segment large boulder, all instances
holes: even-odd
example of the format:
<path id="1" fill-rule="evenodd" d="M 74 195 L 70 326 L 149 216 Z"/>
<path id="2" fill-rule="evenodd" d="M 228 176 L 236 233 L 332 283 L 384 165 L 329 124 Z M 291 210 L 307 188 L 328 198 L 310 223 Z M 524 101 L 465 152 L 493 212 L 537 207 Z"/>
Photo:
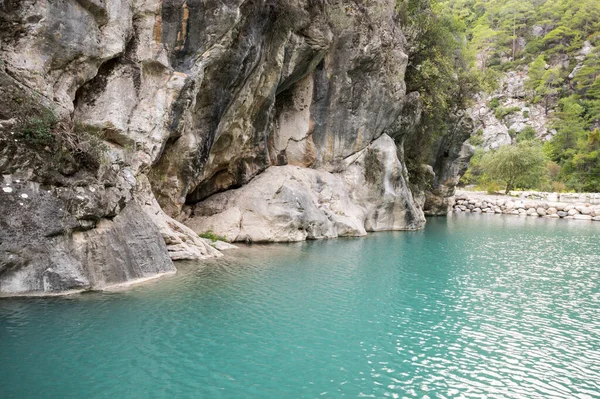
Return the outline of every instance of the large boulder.
<path id="1" fill-rule="evenodd" d="M 217 194 L 195 205 L 185 223 L 199 233 L 210 231 L 226 237 L 229 241 L 295 241 L 343 236 L 360 236 L 369 231 L 416 229 L 422 227 L 425 221 L 421 209 L 416 206 L 407 187 L 405 172 L 396 155 L 396 148 L 392 139 L 385 135 L 363 150 L 343 160 L 338 173 L 302 168 L 295 166 L 272 166 L 242 188 Z"/>

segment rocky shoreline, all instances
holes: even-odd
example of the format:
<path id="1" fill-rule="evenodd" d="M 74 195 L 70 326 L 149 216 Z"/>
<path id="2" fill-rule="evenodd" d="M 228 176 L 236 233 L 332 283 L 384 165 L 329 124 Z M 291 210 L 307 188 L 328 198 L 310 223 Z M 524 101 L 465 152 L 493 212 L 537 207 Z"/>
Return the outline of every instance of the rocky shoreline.
<path id="1" fill-rule="evenodd" d="M 433 153 L 427 176 L 437 176 L 434 195 L 427 197 L 422 186 L 411 184 L 405 156 L 422 149 L 404 150 L 404 141 L 416 132 L 424 108 L 418 92 L 407 92 L 404 79 L 409 57 L 406 39 L 398 24 L 396 2 L 256 1 L 205 2 L 198 0 L 72 0 L 56 2 L 33 0 L 0 4 L 0 131 L 0 296 L 48 295 L 102 289 L 176 272 L 175 261 L 212 259 L 231 246 L 201 238 L 209 233 L 233 242 L 276 242 L 364 235 L 369 231 L 421 229 L 425 224 L 426 200 L 433 201 L 430 212 L 447 212 L 460 173 L 472 153 L 462 146 L 472 132 L 472 122 L 466 113 L 457 113 L 447 134 L 431 147 Z"/>
<path id="2" fill-rule="evenodd" d="M 600 204 L 592 204 L 588 202 L 576 202 L 572 203 L 548 200 L 541 200 L 517 198 L 509 196 L 486 195 L 481 193 L 471 193 L 459 192 L 455 198 L 455 203 L 451 210 L 456 213 L 466 212 L 469 213 L 501 214 L 562 219 L 569 219 L 595 221 L 600 221 Z M 547 198 L 558 198 L 558 196 L 550 196 Z M 581 198 L 574 195 L 570 197 Z"/>

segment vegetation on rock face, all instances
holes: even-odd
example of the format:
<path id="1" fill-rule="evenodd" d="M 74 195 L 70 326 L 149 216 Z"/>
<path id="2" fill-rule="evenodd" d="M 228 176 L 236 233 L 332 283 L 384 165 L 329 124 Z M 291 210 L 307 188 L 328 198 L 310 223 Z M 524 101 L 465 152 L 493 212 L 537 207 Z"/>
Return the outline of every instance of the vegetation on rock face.
<path id="1" fill-rule="evenodd" d="M 223 236 L 219 236 L 210 230 L 205 232 L 198 234 L 200 238 L 211 240 L 212 242 L 221 241 L 227 242 L 227 238 Z"/>
<path id="2" fill-rule="evenodd" d="M 550 125 L 546 128 L 556 132 L 543 146 L 544 152 L 552 162 L 552 170 L 546 170 L 554 186 L 579 191 L 600 191 L 600 156 L 598 140 L 600 125 L 600 6 L 597 0 L 443 0 L 443 4 L 451 10 L 453 15 L 465 24 L 469 42 L 468 51 L 476 60 L 478 66 L 486 77 L 492 80 L 509 71 L 526 73 L 526 102 L 541 104 L 550 118 Z M 523 132 L 515 136 L 514 144 L 532 139 L 531 132 Z M 489 104 L 501 118 L 505 112 L 498 99 L 495 104 Z M 478 165 L 470 176 L 476 175 Z"/>
<path id="3" fill-rule="evenodd" d="M 481 79 L 473 67 L 474 63 L 467 50 L 466 28 L 459 18 L 451 13 L 444 3 L 426 0 L 396 0 L 396 6 L 398 22 L 407 40 L 408 63 L 405 78 L 408 92 L 419 92 L 422 103 L 422 116 L 415 132 L 407 137 L 404 142 L 406 165 L 413 184 L 421 185 L 431 177 L 423 174 L 422 164 L 427 163 L 431 158 L 435 142 L 451 129 L 453 123 L 457 123 L 456 116 L 467 107 L 474 94 L 480 90 Z"/>
<path id="4" fill-rule="evenodd" d="M 48 175 L 56 173 L 66 176 L 71 175 L 80 170 L 96 171 L 104 160 L 107 147 L 102 138 L 102 132 L 98 129 L 73 123 L 69 120 L 60 119 L 57 115 L 38 93 L 25 90 L 18 86 L 4 73 L 0 70 L 0 84 L 5 90 L 4 95 L 0 100 L 0 120 L 5 121 L 0 127 L 0 151 L 3 158 L 0 166 L 8 172 L 18 165 L 28 164 L 37 174 Z"/>
<path id="5" fill-rule="evenodd" d="M 92 170 L 97 169 L 103 161 L 107 149 L 102 137 L 102 132 L 98 129 L 80 124 L 74 124 L 70 122 L 59 121 L 53 112 L 41 107 L 39 112 L 30 116 L 24 117 L 19 120 L 15 129 L 15 140 L 20 140 L 34 149 L 42 150 L 52 155 L 55 161 L 59 163 L 72 163 L 78 166 Z"/>

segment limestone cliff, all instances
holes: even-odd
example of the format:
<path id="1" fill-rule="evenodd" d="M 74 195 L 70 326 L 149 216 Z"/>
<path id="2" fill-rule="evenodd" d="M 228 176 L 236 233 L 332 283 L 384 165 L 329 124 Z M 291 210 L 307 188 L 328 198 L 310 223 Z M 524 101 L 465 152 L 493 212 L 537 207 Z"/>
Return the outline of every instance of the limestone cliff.
<path id="1" fill-rule="evenodd" d="M 200 259 L 222 254 L 196 234 L 210 229 L 232 241 L 288 241 L 364 234 L 368 231 L 418 229 L 425 223 L 422 209 L 409 189 L 401 138 L 411 130 L 401 115 L 406 102 L 404 76 L 407 61 L 404 38 L 394 20 L 394 1 L 254 0 L 18 0 L 0 1 L 0 84 L 4 93 L 0 101 L 0 210 L 0 295 L 46 294 L 76 290 L 96 289 L 174 271 L 172 259 Z"/>

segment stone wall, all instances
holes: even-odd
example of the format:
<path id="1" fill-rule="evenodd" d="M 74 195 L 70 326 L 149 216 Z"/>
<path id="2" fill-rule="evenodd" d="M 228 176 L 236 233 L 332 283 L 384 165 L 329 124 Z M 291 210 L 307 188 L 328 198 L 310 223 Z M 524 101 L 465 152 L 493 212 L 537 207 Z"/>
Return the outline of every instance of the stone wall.
<path id="1" fill-rule="evenodd" d="M 499 214 L 551 218 L 558 218 L 582 220 L 595 221 L 600 221 L 600 204 L 597 205 L 589 203 L 578 202 L 572 203 L 541 200 L 521 199 L 512 197 L 500 198 L 497 196 L 487 196 L 479 194 L 471 195 L 463 193 L 456 194 L 456 202 L 453 208 L 453 212 L 458 213 L 463 212 L 481 214 Z"/>

